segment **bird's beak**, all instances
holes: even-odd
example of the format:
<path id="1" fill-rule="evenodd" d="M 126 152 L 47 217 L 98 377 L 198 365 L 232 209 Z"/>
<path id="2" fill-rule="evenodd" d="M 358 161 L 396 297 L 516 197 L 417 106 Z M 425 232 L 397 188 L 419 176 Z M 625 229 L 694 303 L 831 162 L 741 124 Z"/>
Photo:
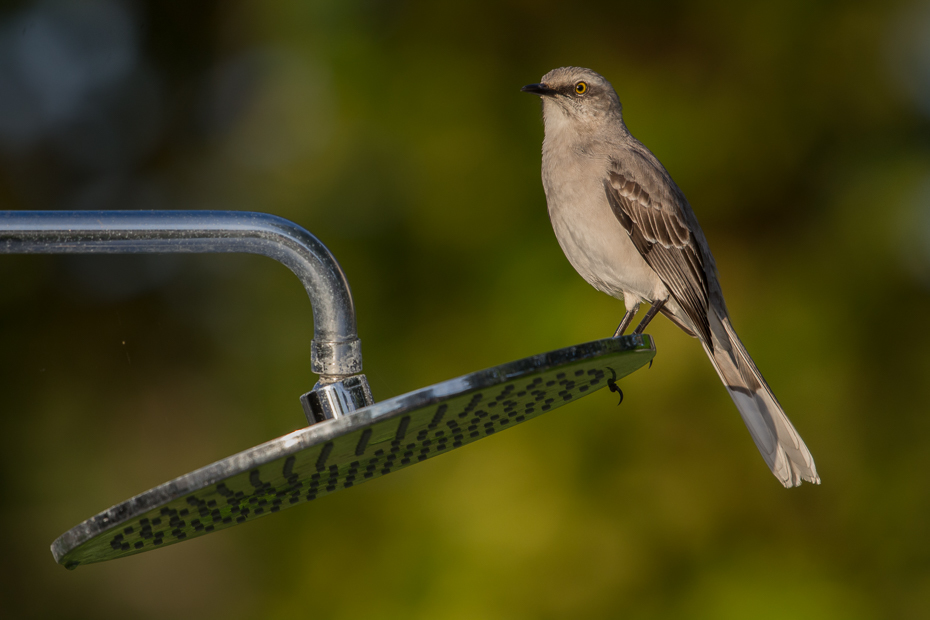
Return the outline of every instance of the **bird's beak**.
<path id="1" fill-rule="evenodd" d="M 521 88 L 521 92 L 526 92 L 543 96 L 551 96 L 556 95 L 557 91 L 548 87 L 545 83 L 539 83 L 537 84 L 530 84 Z"/>

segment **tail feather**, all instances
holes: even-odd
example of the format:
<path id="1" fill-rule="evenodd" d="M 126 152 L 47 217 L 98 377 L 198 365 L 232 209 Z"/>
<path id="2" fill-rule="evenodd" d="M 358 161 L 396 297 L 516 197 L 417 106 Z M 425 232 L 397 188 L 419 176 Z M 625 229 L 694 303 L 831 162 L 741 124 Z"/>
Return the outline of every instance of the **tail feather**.
<path id="1" fill-rule="evenodd" d="M 799 486 L 802 480 L 816 484 L 820 484 L 814 461 L 805 444 L 785 414 L 780 405 L 731 326 L 728 317 L 720 319 L 721 330 L 713 330 L 715 335 L 713 350 L 704 342 L 704 348 L 737 407 L 760 452 L 774 474 L 785 487 Z"/>

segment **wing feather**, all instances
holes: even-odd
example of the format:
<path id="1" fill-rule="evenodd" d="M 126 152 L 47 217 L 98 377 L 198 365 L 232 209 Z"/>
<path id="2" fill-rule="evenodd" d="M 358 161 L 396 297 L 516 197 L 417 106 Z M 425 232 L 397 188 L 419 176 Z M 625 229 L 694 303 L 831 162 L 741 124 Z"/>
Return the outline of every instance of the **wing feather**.
<path id="1" fill-rule="evenodd" d="M 708 310 L 708 282 L 703 258 L 697 247 L 694 237 L 682 217 L 679 205 L 669 204 L 659 196 L 651 196 L 644 187 L 613 166 L 604 182 L 608 201 L 615 215 L 648 265 L 654 269 L 674 299 L 686 314 L 702 339 L 712 347 L 712 342 L 707 314 Z"/>

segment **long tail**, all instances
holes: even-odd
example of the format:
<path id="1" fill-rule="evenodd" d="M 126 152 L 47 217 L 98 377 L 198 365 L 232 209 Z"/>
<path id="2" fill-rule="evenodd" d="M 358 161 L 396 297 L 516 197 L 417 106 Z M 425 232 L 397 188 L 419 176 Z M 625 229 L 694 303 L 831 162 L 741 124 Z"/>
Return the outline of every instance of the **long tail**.
<path id="1" fill-rule="evenodd" d="M 723 329 L 714 329 L 714 348 L 712 352 L 705 342 L 704 348 L 737 407 L 760 452 L 774 474 L 785 487 L 799 486 L 802 480 L 816 484 L 820 484 L 813 458 L 800 436 L 794 428 L 733 329 L 728 318 L 722 317 L 719 324 Z M 725 342 L 719 341 L 725 336 Z"/>

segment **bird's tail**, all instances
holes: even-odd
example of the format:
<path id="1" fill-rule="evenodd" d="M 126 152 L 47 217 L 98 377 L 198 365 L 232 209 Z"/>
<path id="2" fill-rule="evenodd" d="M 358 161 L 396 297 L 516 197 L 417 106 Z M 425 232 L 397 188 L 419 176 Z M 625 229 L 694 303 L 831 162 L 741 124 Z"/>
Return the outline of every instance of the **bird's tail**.
<path id="1" fill-rule="evenodd" d="M 722 317 L 714 330 L 714 347 L 712 351 L 705 342 L 704 348 L 737 407 L 760 452 L 774 474 L 785 487 L 799 486 L 802 480 L 818 484 L 820 480 L 811 454 L 786 415 L 733 329 L 727 317 Z"/>

